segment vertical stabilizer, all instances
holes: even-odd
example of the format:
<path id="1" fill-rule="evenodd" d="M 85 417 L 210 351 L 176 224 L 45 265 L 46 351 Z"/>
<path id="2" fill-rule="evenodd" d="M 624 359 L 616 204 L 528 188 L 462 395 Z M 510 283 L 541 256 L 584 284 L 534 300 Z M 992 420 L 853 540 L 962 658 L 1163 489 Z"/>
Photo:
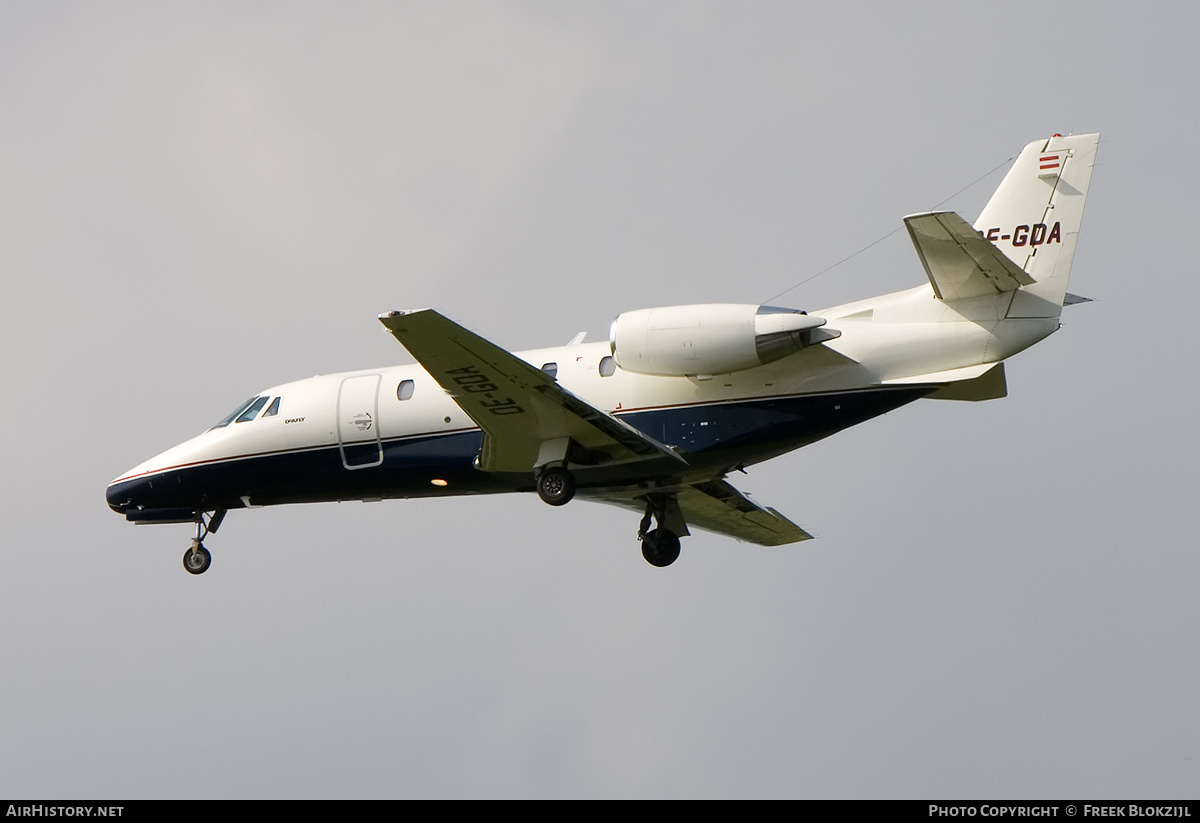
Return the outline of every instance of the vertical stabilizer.
<path id="1" fill-rule="evenodd" d="M 1098 133 L 1038 140 L 1026 146 L 973 226 L 1036 282 L 1017 289 L 1007 317 L 1058 317 L 1065 299 L 1068 279 L 1099 139 Z"/>

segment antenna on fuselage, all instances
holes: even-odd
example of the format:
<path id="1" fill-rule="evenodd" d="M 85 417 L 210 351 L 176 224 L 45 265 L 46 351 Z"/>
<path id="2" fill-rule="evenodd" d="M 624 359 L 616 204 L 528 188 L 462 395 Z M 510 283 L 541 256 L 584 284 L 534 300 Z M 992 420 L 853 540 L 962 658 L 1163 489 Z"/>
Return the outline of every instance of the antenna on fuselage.
<path id="1" fill-rule="evenodd" d="M 764 301 L 763 304 L 771 304 L 784 295 L 806 284 L 874 247 L 901 231 L 904 227 L 903 221 L 896 228 L 863 247 L 812 275 L 802 280 Z M 961 188 L 932 207 L 927 211 L 935 211 L 943 205 L 1013 162 L 1018 155 L 1014 154 L 987 172 Z"/>

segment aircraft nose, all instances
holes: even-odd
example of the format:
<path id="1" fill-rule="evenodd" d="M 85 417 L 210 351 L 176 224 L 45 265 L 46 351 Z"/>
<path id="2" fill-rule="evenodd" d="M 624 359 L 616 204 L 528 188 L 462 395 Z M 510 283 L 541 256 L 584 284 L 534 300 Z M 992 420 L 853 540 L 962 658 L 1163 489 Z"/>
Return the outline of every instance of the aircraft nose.
<path id="1" fill-rule="evenodd" d="M 131 471 L 111 481 L 106 490 L 106 502 L 114 512 L 124 515 L 140 510 L 146 506 L 156 506 L 153 480 L 141 474 L 136 469 Z"/>
<path id="2" fill-rule="evenodd" d="M 133 477 L 126 479 L 113 481 L 106 490 L 106 500 L 110 508 L 132 522 L 161 523 L 174 523 L 195 522 L 198 514 L 198 507 L 184 504 L 155 490 L 153 481 L 144 477 Z"/>
<path id="3" fill-rule="evenodd" d="M 106 492 L 106 501 L 111 509 L 119 514 L 125 514 L 126 510 L 131 506 L 133 502 L 128 482 L 114 481 L 108 485 Z"/>

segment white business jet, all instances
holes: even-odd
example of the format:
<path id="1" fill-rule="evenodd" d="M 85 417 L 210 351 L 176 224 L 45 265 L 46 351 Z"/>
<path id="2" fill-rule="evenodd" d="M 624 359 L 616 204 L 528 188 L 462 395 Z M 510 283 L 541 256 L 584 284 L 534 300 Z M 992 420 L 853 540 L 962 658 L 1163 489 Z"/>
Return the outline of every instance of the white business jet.
<path id="1" fill-rule="evenodd" d="M 378 318 L 419 364 L 319 376 L 263 390 L 207 431 L 123 473 L 106 489 L 108 505 L 134 523 L 190 523 L 197 529 L 183 564 L 193 575 L 205 572 L 212 560 L 202 541 L 219 528 L 228 511 L 280 504 L 532 491 L 556 507 L 577 497 L 632 509 L 642 516 L 637 534 L 646 560 L 658 567 L 673 563 L 691 526 L 761 545 L 785 545 L 812 537 L 780 513 L 750 500 L 725 479 L 729 473 L 801 447 L 918 399 L 984 400 L 1006 396 L 1003 361 L 1057 331 L 1062 306 L 1084 300 L 1066 292 L 1099 135 L 1042 138 L 1026 146 L 972 228 L 954 212 L 921 213 L 903 219 L 930 281 L 916 288 L 810 313 L 771 306 L 726 304 L 677 306 L 627 312 L 616 317 L 607 342 L 584 343 L 581 334 L 566 347 L 511 353 L 430 309 L 388 312 Z"/>

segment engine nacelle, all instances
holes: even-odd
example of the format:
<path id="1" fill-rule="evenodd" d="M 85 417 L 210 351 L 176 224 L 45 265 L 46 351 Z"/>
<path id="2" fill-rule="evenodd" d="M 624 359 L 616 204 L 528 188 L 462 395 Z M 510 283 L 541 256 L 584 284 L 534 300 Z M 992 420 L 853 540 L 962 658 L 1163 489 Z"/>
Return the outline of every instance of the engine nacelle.
<path id="1" fill-rule="evenodd" d="M 623 313 L 614 320 L 610 334 L 610 343 L 614 358 L 622 369 L 638 373 L 664 376 L 709 375 L 729 373 L 761 366 L 797 351 L 807 344 L 805 333 L 825 324 L 825 318 L 809 316 L 798 310 L 743 304 L 702 304 L 639 310 Z"/>

